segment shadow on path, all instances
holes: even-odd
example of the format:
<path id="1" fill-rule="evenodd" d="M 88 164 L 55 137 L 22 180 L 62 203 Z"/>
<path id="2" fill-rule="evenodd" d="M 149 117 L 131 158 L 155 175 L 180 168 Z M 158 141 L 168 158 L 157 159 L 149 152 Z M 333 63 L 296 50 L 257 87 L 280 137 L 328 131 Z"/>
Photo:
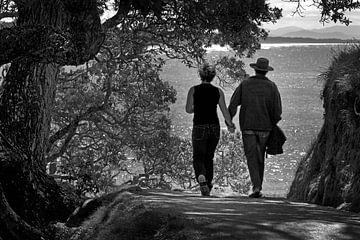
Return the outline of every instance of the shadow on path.
<path id="1" fill-rule="evenodd" d="M 144 198 L 148 201 L 159 203 L 162 207 L 167 208 L 175 209 L 183 213 L 191 218 L 201 222 L 199 231 L 206 232 L 210 239 L 246 239 L 263 240 L 274 239 L 279 240 L 283 239 L 296 240 L 310 239 L 329 240 L 355 240 L 360 239 L 360 215 L 352 213 L 341 211 L 331 208 L 299 202 L 291 202 L 285 199 L 273 198 L 249 199 L 251 198 L 241 196 L 237 197 L 200 197 L 199 194 L 169 191 L 149 191 L 144 193 Z"/>

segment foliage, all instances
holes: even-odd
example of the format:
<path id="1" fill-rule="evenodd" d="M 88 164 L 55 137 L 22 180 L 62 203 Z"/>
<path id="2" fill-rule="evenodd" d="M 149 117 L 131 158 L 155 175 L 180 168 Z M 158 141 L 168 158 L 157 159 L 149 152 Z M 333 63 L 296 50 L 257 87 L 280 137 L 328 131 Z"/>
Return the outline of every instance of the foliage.
<path id="1" fill-rule="evenodd" d="M 159 135 L 154 135 L 148 138 L 142 138 L 142 143 L 137 151 L 137 156 L 144 166 L 145 180 L 146 181 L 145 186 L 153 188 L 174 188 L 191 189 L 194 185 L 194 176 L 192 162 L 192 150 L 191 141 L 187 139 L 171 135 L 169 132 L 160 132 Z M 158 179 L 152 183 L 149 182 L 150 175 Z"/>
<path id="2" fill-rule="evenodd" d="M 106 44 L 103 49 L 98 55 L 97 59 L 80 68 L 73 70 L 66 68 L 61 72 L 57 93 L 52 124 L 52 135 L 48 149 L 48 163 L 59 159 L 61 164 L 60 174 L 70 175 L 78 187 L 79 195 L 88 192 L 102 192 L 112 185 L 115 177 L 122 171 L 130 171 L 134 163 L 128 161 L 126 156 L 141 145 L 144 138 L 157 135 L 157 132 L 168 132 L 170 128 L 170 123 L 168 118 L 169 104 L 174 103 L 176 92 L 168 83 L 160 79 L 159 73 L 164 62 L 155 57 L 151 49 L 146 50 L 146 43 L 140 43 L 142 37 L 136 36 L 130 31 L 126 34 L 118 29 L 108 33 Z M 138 44 L 133 44 L 136 39 L 140 40 Z M 152 138 L 155 142 L 159 140 Z"/>
<path id="3" fill-rule="evenodd" d="M 171 144 L 169 153 L 169 161 L 166 166 L 166 174 L 172 183 L 174 187 L 179 187 L 185 189 L 189 189 L 193 188 L 195 184 L 194 177 L 195 175 L 193 167 L 192 154 L 192 147 L 191 140 L 186 138 L 176 137 L 178 136 L 172 136 L 170 142 Z"/>
<path id="4" fill-rule="evenodd" d="M 247 194 L 250 188 L 251 184 L 247 167 L 246 160 L 243 149 L 240 131 L 233 134 L 223 130 L 221 136 L 217 149 L 217 154 L 215 160 L 214 168 L 215 170 L 214 183 L 220 186 L 230 186 L 233 191 L 238 192 L 243 194 Z"/>
<path id="5" fill-rule="evenodd" d="M 353 10 L 359 9 L 360 5 L 360 1 L 354 1 L 342 0 L 338 1 L 324 0 L 289 0 L 292 2 L 297 2 L 298 6 L 296 11 L 300 14 L 304 13 L 303 12 L 302 2 L 306 3 L 307 2 L 312 2 L 314 6 L 321 10 L 321 16 L 320 21 L 323 22 L 339 22 L 348 25 L 351 23 L 351 19 L 350 19 L 346 16 L 346 12 L 349 12 Z"/>
<path id="6" fill-rule="evenodd" d="M 358 45 L 353 45 L 343 50 L 336 55 L 328 68 L 320 77 L 324 82 L 323 96 L 325 113 L 323 126 L 316 140 L 305 157 L 301 160 L 289 192 L 288 198 L 337 207 L 358 212 L 360 211 L 359 205 L 360 201 L 359 197 L 359 172 L 360 166 L 358 161 L 360 136 L 359 107 L 360 92 L 359 75 L 357 68 L 359 64 L 360 49 Z"/>
<path id="7" fill-rule="evenodd" d="M 149 138 L 142 138 L 142 145 L 137 154 L 144 167 L 144 173 L 139 176 L 144 178 L 142 181 L 142 186 L 152 188 L 171 188 L 192 189 L 197 186 L 194 176 L 192 160 L 192 146 L 191 139 L 174 136 L 168 133 L 160 133 L 161 137 L 155 135 Z M 233 135 L 226 131 L 222 131 L 221 137 L 214 158 L 214 176 L 213 183 L 219 187 L 230 187 L 233 191 L 241 193 L 247 193 L 250 188 L 251 183 L 250 181 L 242 145 L 240 131 Z"/>
<path id="8" fill-rule="evenodd" d="M 144 163 L 146 175 L 153 175 L 159 177 L 158 185 L 153 185 L 153 187 L 159 187 L 166 186 L 174 188 L 191 189 L 197 186 L 194 176 L 192 161 L 192 148 L 191 141 L 186 138 L 182 138 L 168 135 L 168 136 L 163 135 L 160 142 L 154 142 L 153 139 L 144 140 L 148 150 L 142 150 Z M 242 145 L 240 131 L 233 135 L 226 131 L 222 131 L 221 137 L 214 158 L 214 175 L 213 184 L 221 187 L 230 187 L 233 191 L 241 193 L 247 193 L 251 184 Z M 150 155 L 147 151 L 153 152 Z"/>
<path id="9" fill-rule="evenodd" d="M 142 138 L 155 135 L 157 131 L 164 132 L 169 131 L 170 126 L 167 114 L 169 110 L 168 105 L 175 101 L 175 90 L 160 79 L 158 74 L 162 63 L 148 62 L 149 58 L 145 58 L 136 62 L 130 62 L 122 65 L 109 61 L 93 63 L 85 69 L 80 69 L 70 74 L 64 72 L 58 90 L 52 124 L 53 137 L 70 127 L 66 134 L 60 138 L 51 138 L 53 145 L 49 147 L 48 161 L 61 161 L 61 167 L 59 173 L 71 176 L 80 194 L 87 192 L 96 193 L 106 191 L 107 187 L 111 186 L 116 176 L 122 171 L 129 171 L 131 164 L 126 162 L 128 153 L 142 142 Z M 113 69 L 109 69 L 110 63 L 114 64 Z"/>
<path id="10" fill-rule="evenodd" d="M 325 84 L 322 93 L 322 98 L 324 101 L 325 115 L 327 110 L 335 109 L 341 112 L 341 116 L 337 119 L 339 124 L 344 128 L 340 131 L 350 137 L 358 126 L 355 116 L 354 107 L 357 107 L 356 100 L 359 96 L 360 84 L 358 80 L 360 74 L 356 67 L 360 63 L 359 58 L 360 46 L 357 44 L 351 44 L 346 47 L 334 55 L 331 64 L 326 71 L 319 75 L 319 80 Z M 334 88 L 334 82 L 336 83 Z"/>

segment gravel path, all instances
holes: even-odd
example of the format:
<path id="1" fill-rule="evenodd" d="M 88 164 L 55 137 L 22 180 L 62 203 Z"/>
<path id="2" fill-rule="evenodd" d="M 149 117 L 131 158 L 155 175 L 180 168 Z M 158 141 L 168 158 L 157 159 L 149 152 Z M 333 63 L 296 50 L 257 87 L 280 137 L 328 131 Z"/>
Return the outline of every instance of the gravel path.
<path id="1" fill-rule="evenodd" d="M 291 202 L 285 199 L 277 198 L 271 198 L 251 199 L 245 196 L 241 196 L 223 197 L 219 196 L 205 197 L 200 197 L 198 193 L 192 193 L 169 191 L 150 191 L 143 194 L 146 201 L 155 202 L 166 208 L 178 210 L 197 222 L 198 230 L 207 235 L 209 240 L 220 239 L 228 240 L 233 239 L 266 240 L 270 239 L 279 240 L 303 240 L 307 239 L 326 240 L 356 240 L 360 239 L 360 215 L 337 210 L 332 208 L 297 202 Z"/>

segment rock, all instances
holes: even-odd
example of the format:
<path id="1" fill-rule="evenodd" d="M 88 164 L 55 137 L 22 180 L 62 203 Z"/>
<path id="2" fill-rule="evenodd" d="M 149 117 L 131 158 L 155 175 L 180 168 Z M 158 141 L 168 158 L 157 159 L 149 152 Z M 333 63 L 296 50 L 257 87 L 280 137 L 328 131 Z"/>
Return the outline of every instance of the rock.
<path id="1" fill-rule="evenodd" d="M 67 220 L 66 222 L 66 226 L 69 227 L 76 227 L 80 226 L 82 222 L 90 217 L 97 209 L 101 207 L 106 206 L 112 202 L 122 193 L 125 192 L 139 193 L 143 190 L 138 186 L 132 185 L 126 185 L 122 187 L 118 190 L 118 191 L 107 194 L 104 195 L 98 198 L 90 199 L 87 200 L 83 202 L 82 206 L 78 207 Z"/>
<path id="2" fill-rule="evenodd" d="M 305 157 L 301 160 L 288 195 L 289 200 L 305 201 L 322 205 L 337 207 L 348 210 L 358 212 L 360 211 L 360 112 L 360 76 L 359 72 L 360 58 L 360 50 L 359 46 L 349 46 L 348 48 L 340 52 L 333 60 L 328 70 L 320 76 L 325 83 L 322 95 L 324 100 L 324 124 L 316 140 Z"/>
<path id="3" fill-rule="evenodd" d="M 142 196 L 133 194 L 128 192 L 124 192 L 117 195 L 110 204 L 101 207 L 82 224 L 73 234 L 70 239 L 73 240 L 113 240 L 121 239 L 154 240 L 200 240 L 205 239 L 204 233 L 198 231 L 199 224 L 192 219 L 186 217 L 175 209 L 171 208 L 164 208 L 161 203 L 157 203 L 145 201 Z"/>

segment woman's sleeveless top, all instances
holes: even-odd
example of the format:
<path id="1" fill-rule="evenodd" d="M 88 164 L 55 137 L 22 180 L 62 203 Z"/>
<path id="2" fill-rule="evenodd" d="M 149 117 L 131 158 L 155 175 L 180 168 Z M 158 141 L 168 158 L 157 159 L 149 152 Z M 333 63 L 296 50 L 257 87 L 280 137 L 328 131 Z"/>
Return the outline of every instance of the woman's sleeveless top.
<path id="1" fill-rule="evenodd" d="M 193 125 L 215 124 L 219 125 L 219 121 L 217 113 L 217 105 L 219 101 L 220 95 L 218 88 L 210 84 L 201 84 L 195 86 L 193 96 L 194 112 Z"/>

